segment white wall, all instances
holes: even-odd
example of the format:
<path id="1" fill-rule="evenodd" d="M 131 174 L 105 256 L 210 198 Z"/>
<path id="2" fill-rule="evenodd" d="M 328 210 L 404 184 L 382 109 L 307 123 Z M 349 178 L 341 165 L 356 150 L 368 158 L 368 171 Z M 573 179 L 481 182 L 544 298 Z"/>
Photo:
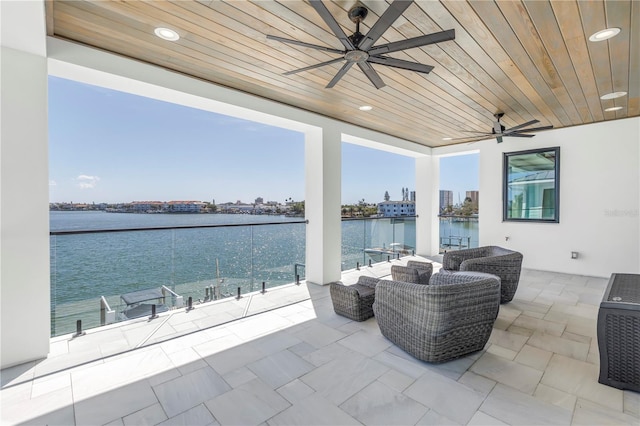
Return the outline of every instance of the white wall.
<path id="1" fill-rule="evenodd" d="M 48 182 L 47 65 L 45 54 L 44 5 L 40 2 L 13 2 L 1 1 L 0 5 L 1 57 L 0 154 L 0 317 L 1 329 L 0 368 L 44 357 L 49 351 L 50 321 Z"/>
<path id="2" fill-rule="evenodd" d="M 48 201 L 47 86 L 46 58 L 36 55 L 2 47 L 1 98 L 0 210 L 1 226 L 0 265 L 1 357 L 1 367 L 44 357 L 48 353 L 50 332 L 49 235 Z"/>
<path id="3" fill-rule="evenodd" d="M 640 273 L 640 173 L 640 118 L 632 118 L 542 132 L 530 140 L 509 138 L 499 145 L 494 139 L 471 145 L 480 149 L 480 245 L 498 245 L 520 251 L 524 254 L 524 267 L 543 270 L 585 275 L 607 277 L 614 272 Z M 502 222 L 502 153 L 555 146 L 560 146 L 560 224 Z M 572 251 L 579 251 L 579 259 L 573 260 L 569 257 Z"/>

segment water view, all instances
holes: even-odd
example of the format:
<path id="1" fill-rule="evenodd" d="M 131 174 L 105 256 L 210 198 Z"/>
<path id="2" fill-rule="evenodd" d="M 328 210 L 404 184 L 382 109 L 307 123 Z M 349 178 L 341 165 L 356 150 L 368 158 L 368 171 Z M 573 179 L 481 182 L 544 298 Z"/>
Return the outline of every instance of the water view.
<path id="1" fill-rule="evenodd" d="M 102 297 L 117 314 L 116 320 L 126 319 L 122 314 L 127 307 L 120 296 L 133 292 L 165 286 L 186 300 L 190 297 L 196 302 L 235 296 L 239 287 L 242 294 L 260 290 L 263 282 L 269 288 L 295 282 L 297 275 L 304 280 L 305 244 L 305 222 L 299 217 L 228 214 L 144 214 L 108 213 L 97 211 L 51 211 L 50 216 L 51 232 L 51 282 L 52 336 L 74 332 L 76 319 L 82 319 L 84 328 L 100 326 L 100 301 Z M 415 248 L 415 218 L 381 218 L 361 220 L 346 220 L 342 222 L 342 270 L 373 262 L 384 261 L 389 257 L 409 255 Z M 441 229 L 441 236 L 464 235 L 475 232 L 475 238 L 471 237 L 471 244 L 477 244 L 477 223 L 448 221 Z M 60 231 L 123 230 L 130 231 L 56 234 Z M 220 227 L 198 227 L 210 225 L 233 225 Z M 137 228 L 155 228 L 150 230 L 130 230 Z"/>

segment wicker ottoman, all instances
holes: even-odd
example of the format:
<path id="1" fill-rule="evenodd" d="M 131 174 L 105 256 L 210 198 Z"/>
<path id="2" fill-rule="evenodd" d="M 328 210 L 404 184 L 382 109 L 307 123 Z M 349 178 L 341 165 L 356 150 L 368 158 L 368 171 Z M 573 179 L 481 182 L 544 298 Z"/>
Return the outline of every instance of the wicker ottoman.
<path id="1" fill-rule="evenodd" d="M 346 286 L 340 282 L 334 282 L 330 284 L 330 293 L 335 313 L 342 316 L 349 318 L 355 321 L 364 321 L 374 316 L 372 307 L 374 302 L 375 294 L 375 286 L 379 280 L 371 277 L 360 276 L 357 284 Z"/>
<path id="2" fill-rule="evenodd" d="M 640 392 L 640 275 L 634 274 L 612 274 L 599 309 L 597 324 L 597 332 L 600 357 L 600 369 L 599 382 L 619 389 L 628 389 Z"/>

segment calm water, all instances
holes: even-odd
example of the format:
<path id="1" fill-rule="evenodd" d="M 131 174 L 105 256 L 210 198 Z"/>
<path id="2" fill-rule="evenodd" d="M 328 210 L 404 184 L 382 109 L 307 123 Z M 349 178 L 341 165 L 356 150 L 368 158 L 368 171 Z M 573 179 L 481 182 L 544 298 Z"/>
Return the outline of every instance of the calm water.
<path id="1" fill-rule="evenodd" d="M 260 289 L 262 280 L 269 287 L 295 282 L 296 264 L 305 264 L 305 223 L 272 225 L 103 233 L 51 236 L 51 280 L 52 336 L 74 331 L 75 319 L 83 319 L 86 328 L 99 325 L 99 299 L 104 295 L 113 309 L 123 309 L 119 295 L 138 290 L 166 286 L 187 298 L 191 295 L 196 301 L 204 298 L 205 288 L 221 282 L 222 295 L 232 296 L 240 286 L 243 293 Z M 121 229 L 223 224 L 253 224 L 269 222 L 295 222 L 303 219 L 277 216 L 187 214 L 183 215 L 157 214 L 136 214 L 93 212 L 67 212 L 51 211 L 50 216 L 51 231 L 106 229 Z M 415 221 L 411 219 L 381 219 L 377 220 L 342 221 L 342 270 L 355 268 L 357 262 L 364 266 L 369 259 L 363 248 L 390 249 L 392 243 L 411 248 L 415 248 Z M 477 240 L 477 223 L 441 223 L 440 236 L 474 232 Z M 304 267 L 298 267 L 298 274 L 304 279 Z"/>

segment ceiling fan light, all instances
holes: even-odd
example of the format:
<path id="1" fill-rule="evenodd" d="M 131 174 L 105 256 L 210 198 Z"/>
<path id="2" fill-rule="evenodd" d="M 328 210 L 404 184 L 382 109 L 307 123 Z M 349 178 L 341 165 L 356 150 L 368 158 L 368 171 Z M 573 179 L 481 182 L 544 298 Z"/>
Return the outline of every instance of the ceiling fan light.
<path id="1" fill-rule="evenodd" d="M 605 109 L 604 111 L 607 112 L 617 111 L 623 109 L 623 107 L 621 106 L 613 106 L 615 107 L 610 107 Z"/>
<path id="2" fill-rule="evenodd" d="M 160 38 L 170 41 L 176 41 L 180 38 L 177 32 L 168 28 L 159 27 L 154 30 L 154 34 Z"/>
<path id="3" fill-rule="evenodd" d="M 600 99 L 605 100 L 615 99 L 627 95 L 627 92 L 621 91 L 619 92 L 614 92 L 606 94 L 601 96 Z"/>
<path id="4" fill-rule="evenodd" d="M 359 107 L 359 110 L 364 111 L 370 111 L 374 108 L 373 107 L 368 105 L 364 105 Z"/>
<path id="5" fill-rule="evenodd" d="M 588 38 L 592 42 L 597 42 L 606 40 L 611 38 L 615 36 L 620 33 L 620 28 L 614 27 L 610 28 L 607 28 L 599 31 L 593 34 Z"/>

